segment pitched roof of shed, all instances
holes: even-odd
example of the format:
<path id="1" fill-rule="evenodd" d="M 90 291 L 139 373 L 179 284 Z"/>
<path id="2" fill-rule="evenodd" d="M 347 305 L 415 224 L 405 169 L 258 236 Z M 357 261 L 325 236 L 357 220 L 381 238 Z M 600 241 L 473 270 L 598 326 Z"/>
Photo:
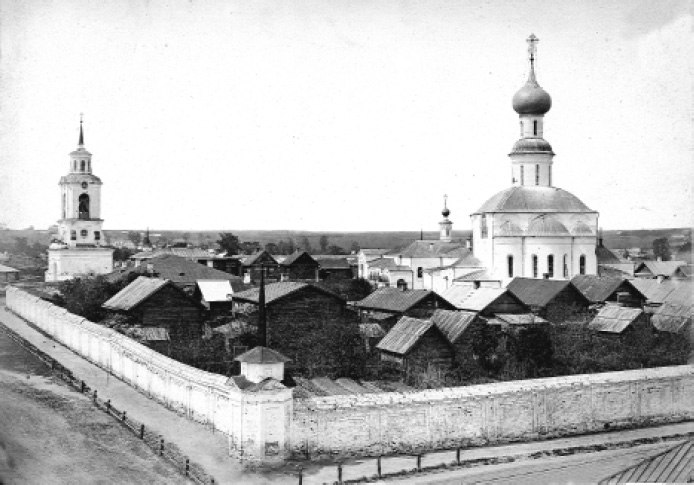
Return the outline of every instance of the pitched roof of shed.
<path id="1" fill-rule="evenodd" d="M 266 304 L 270 304 L 285 297 L 302 290 L 309 289 L 328 295 L 339 300 L 344 301 L 341 297 L 329 291 L 314 285 L 308 283 L 300 282 L 285 281 L 272 283 L 265 285 L 265 298 Z M 259 303 L 259 293 L 260 287 L 255 287 L 242 292 L 236 293 L 233 297 L 235 301 L 242 301 L 257 304 Z"/>
<path id="2" fill-rule="evenodd" d="M 230 301 L 230 297 L 233 293 L 233 289 L 230 282 L 227 280 L 197 280 L 196 284 L 202 295 L 203 300 L 207 302 L 226 302 Z"/>
<path id="3" fill-rule="evenodd" d="M 428 290 L 402 290 L 397 288 L 385 287 L 378 289 L 360 301 L 356 302 L 355 306 L 362 308 L 373 309 L 392 312 L 404 312 L 408 310 L 430 295 L 438 295 L 432 291 Z"/>
<path id="4" fill-rule="evenodd" d="M 654 312 L 651 318 L 652 325 L 658 330 L 673 333 L 681 333 L 688 323 L 691 324 L 694 318 L 694 303 L 665 302 Z"/>
<path id="5" fill-rule="evenodd" d="M 498 313 L 494 314 L 495 319 L 502 323 L 512 325 L 520 325 L 543 324 L 548 324 L 549 322 L 543 318 L 536 315 L 532 313 L 514 314 Z"/>
<path id="6" fill-rule="evenodd" d="M 690 439 L 667 450 L 644 460 L 604 479 L 598 483 L 602 484 L 635 483 L 686 483 L 694 480 L 694 440 Z"/>
<path id="7" fill-rule="evenodd" d="M 296 252 L 286 257 L 280 264 L 283 266 L 290 266 L 299 260 L 304 259 L 303 264 L 312 264 L 317 265 L 317 261 L 310 255 L 305 251 L 300 252 Z"/>
<path id="8" fill-rule="evenodd" d="M 646 270 L 654 276 L 664 276 L 669 277 L 675 274 L 678 268 L 687 264 L 685 261 L 643 261 L 635 268 L 635 273 L 640 273 Z"/>
<path id="9" fill-rule="evenodd" d="M 593 320 L 588 325 L 590 329 L 601 332 L 612 333 L 621 333 L 625 330 L 638 318 L 643 314 L 643 310 L 639 308 L 622 307 L 617 305 L 605 305 L 599 312 Z"/>
<path id="10" fill-rule="evenodd" d="M 472 290 L 460 301 L 455 306 L 461 309 L 479 312 L 485 309 L 508 291 L 503 288 L 478 288 Z"/>
<path id="11" fill-rule="evenodd" d="M 592 303 L 596 303 L 603 302 L 613 294 L 625 281 L 627 285 L 632 286 L 625 278 L 590 275 L 577 275 L 571 279 L 571 283 Z"/>
<path id="12" fill-rule="evenodd" d="M 271 259 L 276 263 L 277 262 L 274 257 L 264 250 L 258 252 L 248 256 L 242 260 L 243 266 L 248 266 L 252 265 L 258 261 L 264 254 Z M 285 260 L 286 262 L 286 257 Z"/>
<path id="13" fill-rule="evenodd" d="M 464 334 L 466 330 L 474 320 L 478 313 L 467 311 L 449 310 L 437 309 L 429 319 L 442 331 L 450 343 L 455 343 Z"/>
<path id="14" fill-rule="evenodd" d="M 403 355 L 407 354 L 421 338 L 422 336 L 434 326 L 433 322 L 409 317 L 402 317 L 395 325 L 377 345 L 377 349 Z"/>
<path id="15" fill-rule="evenodd" d="M 637 278 L 630 281 L 630 283 L 640 291 L 645 296 L 647 300 L 653 303 L 661 303 L 667 300 L 670 294 L 677 290 L 679 292 L 674 296 L 677 298 L 681 293 L 692 292 L 694 287 L 690 282 L 671 281 L 671 280 L 659 282 L 655 279 L 649 279 Z"/>
<path id="16" fill-rule="evenodd" d="M 595 249 L 598 264 L 617 264 L 622 263 L 622 260 L 614 254 L 611 250 L 600 244 Z"/>
<path id="17" fill-rule="evenodd" d="M 464 282 L 487 281 L 496 281 L 500 282 L 501 279 L 492 275 L 485 269 L 480 269 L 482 270 L 477 270 L 458 277 L 453 280 L 456 282 Z"/>
<path id="18" fill-rule="evenodd" d="M 255 363 L 259 364 L 262 363 L 266 364 L 271 363 L 282 363 L 291 361 L 291 359 L 272 349 L 262 346 L 258 346 L 236 357 L 234 360 L 247 363 Z"/>
<path id="19" fill-rule="evenodd" d="M 106 309 L 127 311 L 139 305 L 156 292 L 171 282 L 169 280 L 154 278 L 149 278 L 140 276 L 119 292 L 104 303 L 102 307 Z"/>
<path id="20" fill-rule="evenodd" d="M 507 289 L 520 299 L 524 303 L 528 305 L 543 307 L 547 305 L 559 293 L 572 283 L 568 281 L 562 280 L 538 279 L 516 277 L 507 285 Z"/>

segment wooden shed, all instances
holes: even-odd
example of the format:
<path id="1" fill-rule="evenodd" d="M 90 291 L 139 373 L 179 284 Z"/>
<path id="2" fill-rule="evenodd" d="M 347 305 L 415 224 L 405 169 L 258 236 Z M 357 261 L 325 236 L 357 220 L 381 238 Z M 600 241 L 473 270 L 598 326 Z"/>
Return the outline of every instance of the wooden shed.
<path id="1" fill-rule="evenodd" d="M 318 279 L 319 264 L 314 258 L 305 251 L 300 251 L 288 256 L 280 263 L 281 280 L 299 281 L 304 280 L 314 281 Z"/>
<path id="2" fill-rule="evenodd" d="M 532 310 L 532 312 L 552 322 L 561 323 L 587 313 L 590 302 L 571 282 L 563 280 L 539 279 L 516 277 L 507 285 L 507 289 L 517 297 Z"/>
<path id="3" fill-rule="evenodd" d="M 456 310 L 455 306 L 431 290 L 407 290 L 389 287 L 378 289 L 353 305 L 362 313 L 362 321 L 370 321 L 369 314 L 384 314 L 398 317 L 407 316 L 426 319 L 432 315 L 435 310 L 440 309 Z"/>
<path id="4" fill-rule="evenodd" d="M 619 337 L 631 332 L 646 330 L 649 326 L 649 322 L 648 315 L 644 313 L 641 308 L 624 307 L 616 304 L 608 304 L 601 309 L 595 317 L 589 324 L 589 329 L 597 332 L 602 335 Z"/>
<path id="5" fill-rule="evenodd" d="M 576 275 L 570 282 L 588 299 L 591 304 L 598 304 L 608 302 L 618 302 L 627 306 L 636 307 L 642 306 L 647 297 L 628 280 L 622 277 L 614 277 L 590 275 Z"/>
<path id="6" fill-rule="evenodd" d="M 170 281 L 156 278 L 139 277 L 103 304 L 102 307 L 113 312 L 126 315 L 130 318 L 132 324 L 148 327 L 166 328 L 171 340 L 198 338 L 202 335 L 202 322 L 203 306 Z"/>

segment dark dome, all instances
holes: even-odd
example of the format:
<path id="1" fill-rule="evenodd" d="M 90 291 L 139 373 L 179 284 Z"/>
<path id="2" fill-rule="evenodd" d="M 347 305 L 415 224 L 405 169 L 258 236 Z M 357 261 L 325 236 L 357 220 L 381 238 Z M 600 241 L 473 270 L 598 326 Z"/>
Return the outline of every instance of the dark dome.
<path id="1" fill-rule="evenodd" d="M 450 211 L 446 206 L 441 212 L 444 217 L 448 217 L 450 215 Z"/>
<path id="2" fill-rule="evenodd" d="M 572 194 L 560 188 L 540 186 L 515 186 L 498 193 L 487 201 L 476 213 L 502 213 L 506 212 L 527 213 L 594 213 L 582 201 Z"/>
<path id="3" fill-rule="evenodd" d="M 551 145 L 547 141 L 542 138 L 523 138 L 516 141 L 512 149 L 511 153 L 532 153 L 545 152 L 554 154 Z"/>
<path id="4" fill-rule="evenodd" d="M 524 86 L 514 94 L 512 104 L 514 109 L 518 114 L 535 115 L 543 115 L 550 110 L 552 103 L 550 95 L 543 89 L 539 85 L 535 80 L 533 75 Z"/>

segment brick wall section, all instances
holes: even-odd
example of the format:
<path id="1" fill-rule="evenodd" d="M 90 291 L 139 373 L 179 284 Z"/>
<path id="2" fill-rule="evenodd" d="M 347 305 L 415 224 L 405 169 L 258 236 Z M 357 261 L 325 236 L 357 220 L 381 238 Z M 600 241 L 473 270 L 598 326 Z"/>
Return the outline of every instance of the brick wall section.
<path id="1" fill-rule="evenodd" d="M 403 393 L 389 393 L 326 397 L 295 400 L 291 433 L 291 451 L 297 454 L 326 455 L 373 455 L 532 439 L 604 430 L 606 425 L 612 428 L 663 422 L 671 422 L 694 418 L 694 366 L 675 366 L 662 368 L 531 380 Z"/>

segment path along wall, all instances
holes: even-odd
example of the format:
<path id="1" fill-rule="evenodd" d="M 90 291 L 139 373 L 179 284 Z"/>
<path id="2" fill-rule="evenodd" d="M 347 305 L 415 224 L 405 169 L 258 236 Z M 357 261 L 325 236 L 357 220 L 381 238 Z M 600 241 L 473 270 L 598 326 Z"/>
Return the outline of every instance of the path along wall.
<path id="1" fill-rule="evenodd" d="M 416 451 L 578 434 L 593 431 L 684 420 L 694 418 L 694 366 L 686 365 L 639 370 L 541 379 L 403 393 L 387 393 L 324 397 L 295 400 L 291 434 L 293 453 L 316 456 L 331 454 L 348 454 L 369 455 Z"/>
<path id="2" fill-rule="evenodd" d="M 156 400 L 196 421 L 207 424 L 229 436 L 229 453 L 263 461 L 281 458 L 288 452 L 286 439 L 292 405 L 291 390 L 279 385 L 272 389 L 239 389 L 233 381 L 224 376 L 199 370 L 169 358 L 115 331 L 70 313 L 64 309 L 14 287 L 7 287 L 6 305 L 13 312 L 32 323 L 75 352 L 127 382 Z M 269 417 L 276 422 L 271 430 L 267 425 Z"/>

